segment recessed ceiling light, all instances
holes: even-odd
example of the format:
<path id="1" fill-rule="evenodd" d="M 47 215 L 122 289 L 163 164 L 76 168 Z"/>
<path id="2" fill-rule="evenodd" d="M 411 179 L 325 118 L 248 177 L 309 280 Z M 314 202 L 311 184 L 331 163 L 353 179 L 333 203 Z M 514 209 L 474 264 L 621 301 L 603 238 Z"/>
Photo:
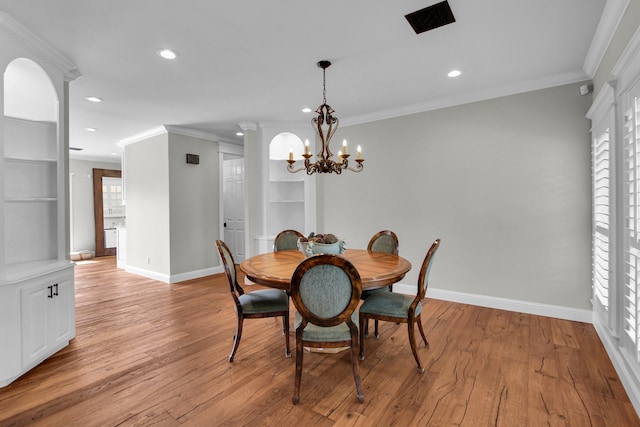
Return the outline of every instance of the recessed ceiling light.
<path id="1" fill-rule="evenodd" d="M 311 108 L 307 107 L 306 107 L 302 109 L 302 112 L 306 113 L 310 113 L 312 111 Z"/>
<path id="2" fill-rule="evenodd" d="M 88 96 L 84 98 L 86 99 L 86 100 L 91 102 L 98 103 L 103 101 L 103 99 L 99 97 L 93 96 Z"/>
<path id="3" fill-rule="evenodd" d="M 236 132 L 236 136 L 244 136 L 244 133 L 242 132 Z"/>
<path id="4" fill-rule="evenodd" d="M 462 74 L 460 70 L 453 70 L 448 73 L 448 77 L 450 77 L 452 78 L 460 76 Z"/>
<path id="5" fill-rule="evenodd" d="M 119 155 L 118 154 L 117 152 L 112 152 L 111 154 L 115 156 Z"/>
<path id="6" fill-rule="evenodd" d="M 90 127 L 88 127 L 84 129 L 87 131 L 90 132 L 96 132 L 98 129 Z"/>
<path id="7" fill-rule="evenodd" d="M 168 49 L 161 49 L 159 50 L 158 50 L 157 54 L 163 58 L 168 59 L 175 59 L 179 55 L 178 52 Z"/>

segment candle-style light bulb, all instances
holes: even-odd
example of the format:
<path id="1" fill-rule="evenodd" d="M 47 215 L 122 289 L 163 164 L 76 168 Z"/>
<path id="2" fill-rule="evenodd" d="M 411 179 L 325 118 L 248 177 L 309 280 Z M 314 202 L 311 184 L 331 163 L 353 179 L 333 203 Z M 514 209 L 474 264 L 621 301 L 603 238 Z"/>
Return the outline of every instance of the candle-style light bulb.
<path id="1" fill-rule="evenodd" d="M 347 142 L 345 138 L 343 141 L 343 150 L 341 150 L 345 153 L 343 154 L 347 154 Z"/>
<path id="2" fill-rule="evenodd" d="M 292 161 L 293 161 L 293 149 L 291 146 L 289 154 L 289 160 Z"/>
<path id="3" fill-rule="evenodd" d="M 358 145 L 357 150 L 357 157 L 358 159 L 362 159 L 362 152 L 361 147 L 362 146 Z"/>
<path id="4" fill-rule="evenodd" d="M 309 141 L 307 138 L 305 141 L 305 154 L 309 154 L 310 152 Z"/>

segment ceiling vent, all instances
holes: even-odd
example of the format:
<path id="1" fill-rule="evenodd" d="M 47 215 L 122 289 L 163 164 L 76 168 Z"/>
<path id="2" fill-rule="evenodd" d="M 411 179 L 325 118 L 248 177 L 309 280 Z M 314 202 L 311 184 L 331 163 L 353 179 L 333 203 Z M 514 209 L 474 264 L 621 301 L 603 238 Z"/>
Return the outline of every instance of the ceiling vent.
<path id="1" fill-rule="evenodd" d="M 441 2 L 409 14 L 405 15 L 406 18 L 413 29 L 418 34 L 455 22 L 455 19 L 447 0 Z"/>

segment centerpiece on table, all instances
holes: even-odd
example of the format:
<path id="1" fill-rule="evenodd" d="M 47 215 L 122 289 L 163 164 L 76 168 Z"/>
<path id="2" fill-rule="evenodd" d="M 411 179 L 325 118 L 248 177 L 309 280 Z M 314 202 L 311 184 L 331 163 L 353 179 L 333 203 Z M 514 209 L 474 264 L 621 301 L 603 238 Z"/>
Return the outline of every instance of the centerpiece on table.
<path id="1" fill-rule="evenodd" d="M 339 239 L 333 234 L 316 234 L 312 232 L 307 238 L 303 237 L 298 239 L 298 247 L 301 252 L 307 256 L 310 256 L 316 254 L 342 254 L 345 250 L 345 242 Z"/>

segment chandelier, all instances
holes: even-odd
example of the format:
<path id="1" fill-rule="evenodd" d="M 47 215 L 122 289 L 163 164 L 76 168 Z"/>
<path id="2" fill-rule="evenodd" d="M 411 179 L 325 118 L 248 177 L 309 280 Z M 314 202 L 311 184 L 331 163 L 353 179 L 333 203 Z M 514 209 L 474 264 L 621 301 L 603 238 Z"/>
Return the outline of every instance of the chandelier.
<path id="1" fill-rule="evenodd" d="M 332 173 L 341 174 L 343 170 L 347 169 L 354 172 L 362 172 L 364 159 L 362 158 L 361 147 L 357 147 L 357 155 L 355 167 L 350 167 L 348 160 L 350 156 L 347 151 L 346 139 L 343 143 L 342 150 L 337 153 L 338 160 L 333 160 L 333 154 L 329 147 L 330 141 L 338 127 L 339 121 L 337 117 L 333 115 L 336 112 L 326 103 L 326 69 L 331 65 L 331 61 L 323 60 L 317 63 L 318 67 L 323 68 L 323 104 L 316 109 L 317 117 L 312 118 L 311 122 L 321 143 L 321 151 L 316 154 L 317 158 L 315 164 L 309 160 L 312 156 L 308 142 L 305 143 L 305 153 L 302 155 L 304 159 L 304 167 L 296 168 L 293 156 L 293 150 L 290 150 L 287 168 L 289 172 L 293 173 L 305 170 L 308 175 L 315 173 Z"/>

